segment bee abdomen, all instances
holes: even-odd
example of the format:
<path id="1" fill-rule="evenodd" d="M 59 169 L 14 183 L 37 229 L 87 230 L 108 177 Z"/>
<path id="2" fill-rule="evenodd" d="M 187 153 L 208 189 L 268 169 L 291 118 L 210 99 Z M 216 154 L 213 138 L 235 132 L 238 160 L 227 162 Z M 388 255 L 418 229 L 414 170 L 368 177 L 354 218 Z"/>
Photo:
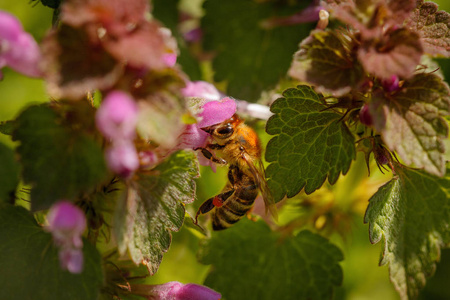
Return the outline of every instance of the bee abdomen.
<path id="1" fill-rule="evenodd" d="M 258 194 L 258 190 L 256 185 L 252 185 L 238 188 L 235 192 L 225 203 L 222 207 L 217 207 L 213 215 L 213 231 L 222 230 L 227 228 L 238 221 L 244 217 L 247 212 L 251 209 L 256 198 Z"/>

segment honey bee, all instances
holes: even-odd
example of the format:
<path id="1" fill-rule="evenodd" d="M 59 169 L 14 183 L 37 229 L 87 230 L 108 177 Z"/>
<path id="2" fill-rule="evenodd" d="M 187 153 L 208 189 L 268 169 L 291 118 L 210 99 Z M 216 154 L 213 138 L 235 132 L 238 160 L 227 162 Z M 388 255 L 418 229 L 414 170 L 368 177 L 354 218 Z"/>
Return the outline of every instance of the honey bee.
<path id="1" fill-rule="evenodd" d="M 196 224 L 200 214 L 205 214 L 214 209 L 212 219 L 213 230 L 222 230 L 227 228 L 241 219 L 246 214 L 250 211 L 260 190 L 266 206 L 266 213 L 269 210 L 275 219 L 277 217 L 273 198 L 265 180 L 265 173 L 261 158 L 262 151 L 259 139 L 255 131 L 249 127 L 235 114 L 229 119 L 221 123 L 201 129 L 211 135 L 212 143 L 207 144 L 205 148 L 197 148 L 194 150 L 200 150 L 205 157 L 215 163 L 224 165 L 229 164 L 228 178 L 228 182 L 221 193 L 205 201 L 200 207 L 196 214 L 195 220 Z M 219 153 L 220 157 L 215 156 Z"/>

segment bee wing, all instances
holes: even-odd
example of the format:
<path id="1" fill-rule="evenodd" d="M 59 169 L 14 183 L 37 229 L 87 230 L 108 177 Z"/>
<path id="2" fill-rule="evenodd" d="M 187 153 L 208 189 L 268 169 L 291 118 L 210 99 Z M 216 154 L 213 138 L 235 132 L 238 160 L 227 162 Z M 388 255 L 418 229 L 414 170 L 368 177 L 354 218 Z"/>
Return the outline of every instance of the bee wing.
<path id="1" fill-rule="evenodd" d="M 262 195 L 265 205 L 266 211 L 266 215 L 269 210 L 270 213 L 277 222 L 278 216 L 277 210 L 275 205 L 275 201 L 265 179 L 265 170 L 262 161 L 260 160 L 257 161 L 256 164 L 249 160 L 244 153 L 242 156 L 246 162 L 255 180 L 258 185 Z"/>

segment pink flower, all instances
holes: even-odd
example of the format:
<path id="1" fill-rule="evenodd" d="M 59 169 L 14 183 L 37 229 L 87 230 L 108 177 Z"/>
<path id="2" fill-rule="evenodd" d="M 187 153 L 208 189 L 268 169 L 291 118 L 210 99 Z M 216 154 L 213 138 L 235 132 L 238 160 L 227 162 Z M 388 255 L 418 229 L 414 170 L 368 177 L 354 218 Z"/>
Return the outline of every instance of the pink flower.
<path id="1" fill-rule="evenodd" d="M 59 257 L 60 265 L 61 269 L 66 270 L 67 270 L 71 273 L 78 274 L 82 272 L 84 263 L 83 253 L 81 249 L 77 248 L 68 248 L 62 247 L 59 252 Z"/>
<path id="2" fill-rule="evenodd" d="M 168 67 L 172 67 L 175 66 L 177 59 L 177 54 L 175 53 L 166 53 L 162 55 L 162 59 L 164 62 Z"/>
<path id="3" fill-rule="evenodd" d="M 158 300 L 218 300 L 221 298 L 221 294 L 207 287 L 201 285 L 193 284 L 183 284 L 179 282 L 174 281 L 159 285 L 132 285 L 132 293 L 137 291 L 139 295 L 147 296 L 147 299 Z"/>
<path id="4" fill-rule="evenodd" d="M 86 219 L 82 210 L 70 202 L 65 200 L 55 203 L 50 209 L 47 218 L 49 225 L 47 230 L 51 232 L 56 242 L 60 244 L 70 244 L 76 247 L 82 247 L 82 243 L 81 236 L 86 228 Z"/>
<path id="5" fill-rule="evenodd" d="M 86 228 L 86 219 L 83 211 L 72 203 L 66 200 L 62 200 L 54 204 L 50 209 L 47 216 L 48 225 L 46 229 L 47 231 L 51 232 L 56 245 L 59 247 L 59 256 L 61 268 L 67 270 L 72 273 L 80 273 L 83 268 L 83 256 L 82 252 L 83 242 L 81 237 Z"/>
<path id="6" fill-rule="evenodd" d="M 111 92 L 106 96 L 96 114 L 96 123 L 97 127 L 104 136 L 114 141 L 126 140 L 130 140 L 134 138 L 136 133 L 135 131 L 137 122 L 138 110 L 136 102 L 125 92 L 116 90 Z"/>
<path id="7" fill-rule="evenodd" d="M 138 154 L 134 145 L 132 142 L 124 142 L 118 143 L 113 143 L 106 151 L 105 156 L 107 164 L 110 170 L 119 175 L 126 178 L 132 175 L 134 171 L 138 169 L 140 165 Z"/>
<path id="8" fill-rule="evenodd" d="M 221 95 L 219 91 L 217 90 L 213 84 L 203 81 L 196 81 L 192 82 L 190 81 L 186 83 L 186 87 L 182 89 L 182 93 L 184 97 L 195 97 L 202 98 L 208 101 L 219 100 L 221 99 Z"/>
<path id="9" fill-rule="evenodd" d="M 38 45 L 32 36 L 23 30 L 22 26 L 15 16 L 3 11 L 0 11 L 0 68 L 8 66 L 17 71 L 31 77 L 40 77 L 42 73 L 39 67 L 39 63 L 41 59 L 41 53 Z"/>
<path id="10" fill-rule="evenodd" d="M 185 131 L 183 133 L 180 137 L 180 142 L 177 148 L 180 149 L 193 149 L 199 147 L 205 147 L 209 134 L 200 129 L 203 128 L 208 127 L 222 122 L 232 117 L 236 111 L 236 102 L 232 99 L 227 97 L 219 101 L 212 101 L 205 103 L 202 107 L 203 110 L 197 115 L 198 123 L 189 125 L 186 125 Z"/>

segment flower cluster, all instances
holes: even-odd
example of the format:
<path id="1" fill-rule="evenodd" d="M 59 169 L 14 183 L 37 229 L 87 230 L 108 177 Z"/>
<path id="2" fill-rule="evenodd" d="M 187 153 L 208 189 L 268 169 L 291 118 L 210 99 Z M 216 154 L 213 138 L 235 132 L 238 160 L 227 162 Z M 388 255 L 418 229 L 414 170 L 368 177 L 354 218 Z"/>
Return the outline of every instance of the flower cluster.
<path id="1" fill-rule="evenodd" d="M 111 145 L 106 151 L 105 155 L 108 166 L 113 172 L 125 178 L 130 176 L 139 166 L 139 158 L 133 141 L 136 134 L 136 129 L 138 110 L 136 103 L 127 93 L 120 91 L 112 91 L 106 96 L 96 114 L 96 121 L 97 127 L 104 136 L 111 141 Z"/>
<path id="2" fill-rule="evenodd" d="M 82 210 L 67 200 L 63 200 L 54 204 L 50 209 L 47 216 L 48 224 L 47 230 L 52 233 L 55 244 L 59 247 L 59 257 L 61 268 L 67 270 L 72 273 L 81 273 L 83 269 L 83 251 L 82 253 L 83 242 L 81 236 L 86 228 L 86 219 Z"/>

